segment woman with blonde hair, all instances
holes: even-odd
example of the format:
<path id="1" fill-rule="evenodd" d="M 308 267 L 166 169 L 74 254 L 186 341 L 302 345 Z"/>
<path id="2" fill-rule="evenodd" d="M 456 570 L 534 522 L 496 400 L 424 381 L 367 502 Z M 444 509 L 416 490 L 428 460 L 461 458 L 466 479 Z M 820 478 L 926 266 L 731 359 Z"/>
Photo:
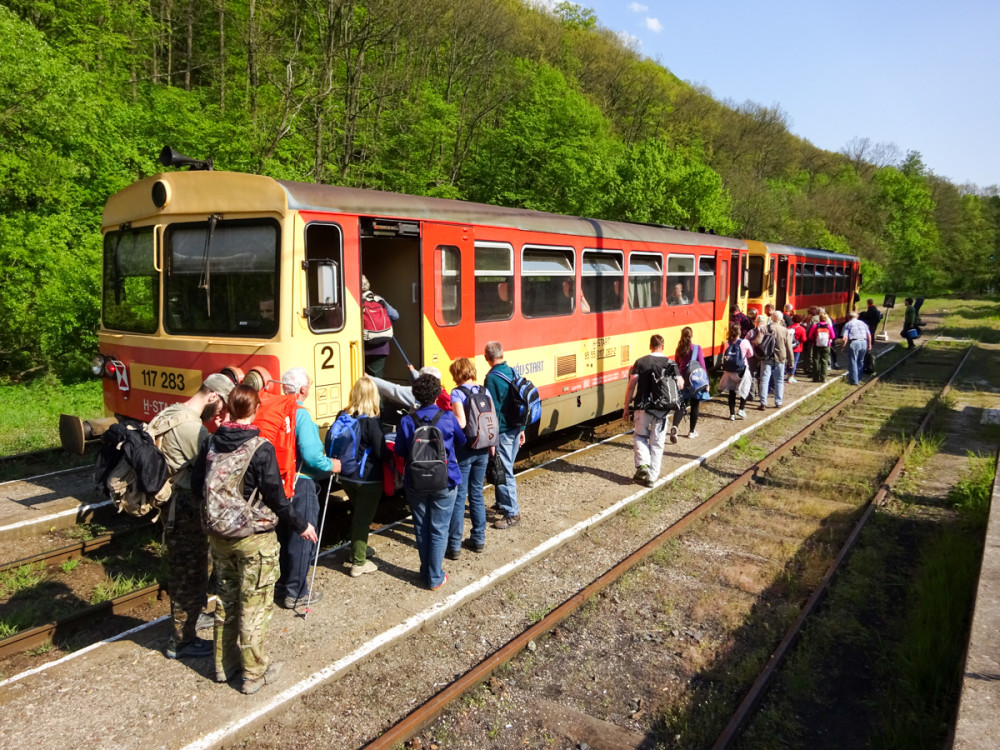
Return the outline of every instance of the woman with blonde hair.
<path id="1" fill-rule="evenodd" d="M 340 413 L 358 421 L 354 428 L 359 436 L 355 458 L 357 467 L 350 475 L 340 474 L 339 481 L 353 505 L 351 525 L 351 547 L 348 561 L 351 567 L 350 573 L 353 578 L 378 570 L 376 564 L 367 559 L 369 530 L 382 495 L 383 481 L 383 462 L 392 458 L 391 452 L 386 448 L 379 407 L 379 393 L 375 382 L 367 376 L 362 376 L 352 386 L 347 407 Z"/>

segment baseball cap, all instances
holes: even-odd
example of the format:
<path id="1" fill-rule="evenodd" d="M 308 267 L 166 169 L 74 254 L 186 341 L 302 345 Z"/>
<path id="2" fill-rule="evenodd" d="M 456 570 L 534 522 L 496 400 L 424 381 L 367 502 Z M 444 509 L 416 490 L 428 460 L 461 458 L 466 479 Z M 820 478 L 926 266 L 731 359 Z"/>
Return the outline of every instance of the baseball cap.
<path id="1" fill-rule="evenodd" d="M 220 373 L 213 373 L 204 380 L 202 386 L 216 393 L 224 399 L 228 398 L 235 385 L 231 379 Z"/>

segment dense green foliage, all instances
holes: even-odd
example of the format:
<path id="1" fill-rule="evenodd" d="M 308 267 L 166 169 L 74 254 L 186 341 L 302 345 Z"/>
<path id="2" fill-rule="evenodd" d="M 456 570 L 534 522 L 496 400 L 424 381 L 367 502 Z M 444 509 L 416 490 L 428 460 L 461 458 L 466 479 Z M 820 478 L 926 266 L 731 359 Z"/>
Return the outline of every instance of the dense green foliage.
<path id="1" fill-rule="evenodd" d="M 983 291 L 995 286 L 1000 196 L 950 184 L 931 173 L 914 152 L 901 159 L 861 138 L 838 153 L 825 152 L 790 134 L 786 115 L 775 107 L 719 102 L 628 47 L 586 8 L 564 1 L 548 12 L 516 0 L 163 0 L 151 3 L 129 0 L 5 0 L 0 9 L 0 258 L 0 379 L 49 370 L 64 378 L 81 375 L 94 349 L 100 302 L 100 211 L 109 194 L 159 169 L 154 159 L 164 143 L 193 156 L 212 156 L 218 168 L 297 179 L 458 198 L 604 218 L 699 227 L 737 236 L 860 254 L 870 279 L 890 291 Z"/>

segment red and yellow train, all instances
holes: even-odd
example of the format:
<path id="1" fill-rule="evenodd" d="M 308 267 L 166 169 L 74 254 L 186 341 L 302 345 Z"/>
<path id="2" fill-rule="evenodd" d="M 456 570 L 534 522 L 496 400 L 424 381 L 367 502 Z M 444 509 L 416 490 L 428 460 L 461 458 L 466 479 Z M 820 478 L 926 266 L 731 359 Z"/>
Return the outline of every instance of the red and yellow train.
<path id="1" fill-rule="evenodd" d="M 197 169 L 167 172 L 139 181 L 111 197 L 104 211 L 103 305 L 96 372 L 104 375 L 104 398 L 108 416 L 147 421 L 168 404 L 193 394 L 208 373 L 222 372 L 260 388 L 275 389 L 282 372 L 292 366 L 306 366 L 314 382 L 308 406 L 321 425 L 331 423 L 363 369 L 361 275 L 401 313 L 394 327 L 396 341 L 414 364 L 446 368 L 457 356 L 475 357 L 481 377 L 485 374 L 484 345 L 492 339 L 503 343 L 508 364 L 537 384 L 544 403 L 539 432 L 547 432 L 621 409 L 629 365 L 647 351 L 650 334 L 662 333 L 671 352 L 682 327 L 690 325 L 707 355 L 721 353 L 731 306 L 793 303 L 799 310 L 818 303 L 842 319 L 854 303 L 858 281 L 858 258 L 646 225 L 596 220 L 464 202 L 278 180 L 269 177 Z M 409 382 L 404 360 L 394 350 L 386 370 L 387 379 Z M 195 162 L 163 149 L 167 164 Z M 83 437 L 75 426 L 66 433 Z"/>

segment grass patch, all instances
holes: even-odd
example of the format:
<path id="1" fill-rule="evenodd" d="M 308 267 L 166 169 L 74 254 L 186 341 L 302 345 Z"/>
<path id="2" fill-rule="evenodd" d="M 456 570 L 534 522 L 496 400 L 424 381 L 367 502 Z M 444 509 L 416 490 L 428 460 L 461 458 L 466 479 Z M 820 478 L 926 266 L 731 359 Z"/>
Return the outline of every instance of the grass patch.
<path id="1" fill-rule="evenodd" d="M 136 576 L 131 576 L 123 574 L 117 574 L 106 581 L 99 583 L 90 597 L 90 604 L 98 604 L 124 595 L 151 585 L 156 581 L 155 576 L 146 575 Z"/>
<path id="2" fill-rule="evenodd" d="M 0 573 L 0 598 L 5 598 L 33 588 L 47 579 L 48 576 L 43 563 L 39 562 L 21 566 Z"/>
<path id="3" fill-rule="evenodd" d="M 89 541 L 108 533 L 108 528 L 98 523 L 88 522 L 66 529 L 65 536 L 70 539 L 78 541 Z"/>
<path id="4" fill-rule="evenodd" d="M 768 455 L 767 449 L 752 442 L 747 434 L 736 439 L 731 448 L 736 458 L 756 462 L 761 460 Z"/>
<path id="5" fill-rule="evenodd" d="M 995 468 L 993 457 L 969 452 L 969 469 L 949 492 L 949 500 L 977 529 L 985 526 L 989 515 Z"/>
<path id="6" fill-rule="evenodd" d="M 64 573 L 70 573 L 78 567 L 80 563 L 80 558 L 72 558 L 64 561 L 60 566 L 60 570 Z"/>
<path id="7" fill-rule="evenodd" d="M 59 446 L 60 442 L 58 431 L 58 421 L 60 413 L 74 414 L 86 419 L 101 417 L 104 413 L 102 390 L 100 380 L 72 385 L 63 385 L 53 378 L 44 378 L 26 385 L 0 385 L 0 423 L 5 427 L 0 433 L 0 456 Z"/>

